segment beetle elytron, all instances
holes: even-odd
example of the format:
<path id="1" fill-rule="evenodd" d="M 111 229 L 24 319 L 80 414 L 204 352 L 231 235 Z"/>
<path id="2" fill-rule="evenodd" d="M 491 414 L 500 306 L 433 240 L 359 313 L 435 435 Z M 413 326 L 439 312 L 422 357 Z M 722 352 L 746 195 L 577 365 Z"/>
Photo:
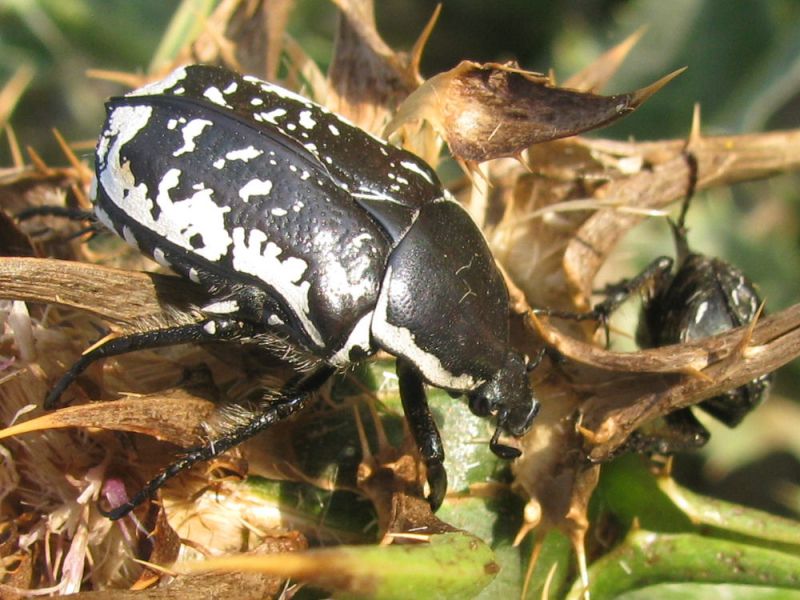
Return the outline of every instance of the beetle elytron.
<path id="1" fill-rule="evenodd" d="M 447 488 L 442 446 L 425 397 L 423 382 L 468 397 L 470 409 L 479 416 L 495 416 L 498 428 L 490 443 L 495 454 L 511 459 L 519 452 L 499 442 L 501 432 L 519 437 L 529 429 L 538 407 L 529 385 L 527 359 L 510 348 L 508 293 L 483 236 L 462 208 L 444 191 L 433 170 L 416 156 L 383 142 L 306 99 L 274 85 L 220 68 L 196 65 L 178 69 L 165 79 L 108 102 L 106 123 L 97 145 L 93 199 L 96 218 L 131 244 L 209 291 L 209 303 L 198 308 L 201 316 L 173 326 L 114 339 L 84 354 L 48 395 L 45 406 L 54 407 L 63 391 L 93 360 L 135 350 L 197 341 L 238 340 L 259 343 L 305 366 L 303 374 L 249 423 L 227 432 L 212 443 L 191 450 L 152 481 L 129 502 L 108 513 L 118 519 L 154 492 L 165 480 L 198 460 L 206 460 L 304 407 L 308 395 L 334 372 L 383 349 L 396 357 L 403 408 L 426 466 L 432 507 L 439 507 Z"/>

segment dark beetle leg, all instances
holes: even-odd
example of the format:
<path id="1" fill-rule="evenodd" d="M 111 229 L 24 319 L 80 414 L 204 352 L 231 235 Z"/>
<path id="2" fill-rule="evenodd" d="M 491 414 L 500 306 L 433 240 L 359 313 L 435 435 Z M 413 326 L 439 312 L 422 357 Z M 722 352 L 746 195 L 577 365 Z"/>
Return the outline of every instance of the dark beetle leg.
<path id="1" fill-rule="evenodd" d="M 444 451 L 439 431 L 431 414 L 421 377 L 409 363 L 402 359 L 398 359 L 396 369 L 399 381 L 400 396 L 406 418 L 422 459 L 426 465 L 427 477 L 430 490 L 429 502 L 433 511 L 439 509 L 447 490 L 447 475 L 443 464 L 444 458 Z"/>
<path id="2" fill-rule="evenodd" d="M 251 325 L 226 318 L 211 318 L 199 322 L 127 335 L 111 339 L 83 354 L 61 378 L 50 391 L 44 400 L 44 409 L 51 410 L 57 406 L 59 398 L 71 383 L 94 362 L 100 359 L 140 350 L 194 342 L 205 342 L 232 339 L 243 336 L 250 331 Z"/>
<path id="3" fill-rule="evenodd" d="M 79 209 L 61 206 L 52 206 L 44 205 L 25 209 L 17 213 L 14 218 L 21 221 L 36 217 L 43 217 L 50 216 L 59 217 L 75 221 L 94 221 L 95 217 L 93 212 Z"/>
<path id="4" fill-rule="evenodd" d="M 633 295 L 670 273 L 673 263 L 671 258 L 662 256 L 650 263 L 641 273 L 630 279 L 626 279 L 614 284 L 609 285 L 601 292 L 607 297 L 603 301 L 597 304 L 589 311 L 584 313 L 546 309 L 534 309 L 535 314 L 538 314 L 577 321 L 592 320 L 598 321 L 605 329 L 606 337 L 609 341 L 609 321 L 612 314 Z"/>
<path id="5" fill-rule="evenodd" d="M 109 511 L 100 510 L 102 514 L 112 520 L 120 519 L 150 497 L 170 479 L 198 462 L 209 460 L 236 446 L 272 425 L 289 417 L 306 406 L 310 393 L 319 388 L 335 371 L 332 367 L 325 365 L 308 375 L 295 386 L 270 403 L 266 410 L 256 416 L 250 421 L 226 433 L 204 445 L 188 449 L 182 457 L 167 467 L 149 482 L 129 501 Z"/>
<path id="6" fill-rule="evenodd" d="M 701 423 L 695 417 L 690 408 L 683 408 L 663 416 L 663 423 L 657 431 L 649 432 L 638 430 L 632 433 L 618 453 L 630 452 L 651 454 L 656 453 L 666 455 L 694 450 L 703 446 L 709 440 L 709 433 Z"/>

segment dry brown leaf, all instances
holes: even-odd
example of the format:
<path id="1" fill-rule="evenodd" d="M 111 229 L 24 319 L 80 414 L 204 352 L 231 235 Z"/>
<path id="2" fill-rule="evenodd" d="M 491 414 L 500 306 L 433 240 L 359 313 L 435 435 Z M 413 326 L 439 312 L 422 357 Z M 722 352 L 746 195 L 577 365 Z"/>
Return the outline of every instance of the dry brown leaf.
<path id="1" fill-rule="evenodd" d="M 429 121 L 445 140 L 454 158 L 473 163 L 477 163 L 497 158 L 517 156 L 530 145 L 569 136 L 606 125 L 633 111 L 652 95 L 684 70 L 680 69 L 648 86 L 634 92 L 606 97 L 554 86 L 548 77 L 522 70 L 514 63 L 503 64 L 463 61 L 453 69 L 430 78 L 406 101 L 386 128 L 387 133 L 393 131 L 410 120 L 423 118 Z"/>
<path id="2" fill-rule="evenodd" d="M 194 396 L 181 390 L 145 397 L 126 398 L 111 402 L 93 403 L 64 408 L 0 430 L 0 440 L 41 430 L 74 427 L 89 428 L 93 427 L 110 430 L 140 433 L 187 448 L 202 442 L 202 425 L 208 422 L 215 410 L 215 405 L 208 400 Z"/>
<path id="3" fill-rule="evenodd" d="M 78 309 L 100 317 L 116 325 L 120 331 L 134 331 L 143 322 L 153 323 L 170 322 L 169 307 L 188 308 L 197 303 L 202 303 L 205 296 L 198 288 L 186 280 L 175 276 L 129 271 L 85 263 L 32 258 L 2 257 L 0 261 L 0 297 L 35 302 L 58 304 Z M 125 302 L 120 302 L 120 298 L 125 298 Z"/>

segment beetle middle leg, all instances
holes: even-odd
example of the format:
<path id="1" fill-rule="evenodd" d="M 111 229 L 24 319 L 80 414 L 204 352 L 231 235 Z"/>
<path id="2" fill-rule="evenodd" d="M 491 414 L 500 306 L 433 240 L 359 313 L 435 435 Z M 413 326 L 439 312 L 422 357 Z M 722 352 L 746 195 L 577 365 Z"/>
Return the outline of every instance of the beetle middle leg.
<path id="1" fill-rule="evenodd" d="M 437 510 L 443 501 L 447 488 L 447 475 L 443 464 L 445 456 L 442 441 L 436 424 L 431 414 L 422 379 L 413 367 L 406 361 L 398 358 L 396 369 L 398 377 L 401 401 L 408 424 L 422 459 L 426 465 L 427 479 L 430 489 L 429 502 L 433 511 Z"/>
<path id="2" fill-rule="evenodd" d="M 253 328 L 248 323 L 228 318 L 212 317 L 197 322 L 130 334 L 110 339 L 85 352 L 58 381 L 49 392 L 44 401 L 44 409 L 49 410 L 56 408 L 62 394 L 91 364 L 100 359 L 145 349 L 150 349 L 194 342 L 207 342 L 234 339 L 246 335 Z"/>

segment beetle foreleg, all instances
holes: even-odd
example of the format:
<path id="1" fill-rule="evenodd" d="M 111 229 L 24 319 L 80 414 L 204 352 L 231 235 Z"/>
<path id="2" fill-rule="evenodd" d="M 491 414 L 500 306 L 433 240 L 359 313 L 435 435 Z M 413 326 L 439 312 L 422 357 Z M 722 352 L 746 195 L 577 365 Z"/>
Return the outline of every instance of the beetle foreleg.
<path id="1" fill-rule="evenodd" d="M 399 381 L 400 396 L 406 418 L 422 459 L 426 465 L 427 479 L 430 489 L 429 502 L 433 511 L 437 510 L 441 504 L 447 491 L 447 475 L 443 464 L 445 456 L 441 438 L 435 422 L 431 414 L 421 377 L 408 362 L 402 359 L 398 359 L 396 368 Z"/>
<path id="2" fill-rule="evenodd" d="M 226 318 L 208 318 L 198 322 L 136 333 L 110 339 L 84 353 L 61 378 L 50 391 L 44 401 L 44 409 L 49 410 L 57 407 L 60 396 L 92 363 L 100 359 L 140 350 L 196 342 L 218 341 L 240 337 L 250 332 L 251 326 L 247 323 Z"/>

